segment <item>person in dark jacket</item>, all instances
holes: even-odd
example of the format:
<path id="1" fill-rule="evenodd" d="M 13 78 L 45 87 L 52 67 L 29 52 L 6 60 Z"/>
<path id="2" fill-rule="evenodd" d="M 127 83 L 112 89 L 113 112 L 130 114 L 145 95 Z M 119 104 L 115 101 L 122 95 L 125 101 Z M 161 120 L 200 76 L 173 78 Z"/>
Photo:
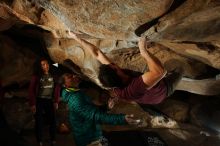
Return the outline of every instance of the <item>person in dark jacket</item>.
<path id="1" fill-rule="evenodd" d="M 40 59 L 37 63 L 35 69 L 39 69 L 33 74 L 30 84 L 29 91 L 29 102 L 31 107 L 31 111 L 35 114 L 35 124 L 36 138 L 39 145 L 41 146 L 43 145 L 42 140 L 44 118 L 44 114 L 48 121 L 49 125 L 49 130 L 51 142 L 51 145 L 54 145 L 55 143 L 56 125 L 55 112 L 58 108 L 59 97 L 60 93 L 60 87 L 56 82 L 56 78 L 50 71 L 50 67 L 47 59 Z"/>
<path id="2" fill-rule="evenodd" d="M 138 124 L 140 120 L 137 120 L 133 119 L 133 115 L 115 114 L 113 114 L 107 113 L 107 111 L 93 104 L 90 97 L 85 94 L 79 88 L 80 79 L 77 76 L 70 74 L 67 73 L 62 76 L 62 81 L 64 85 L 64 87 L 61 94 L 61 99 L 66 103 L 67 103 L 69 111 L 69 118 L 70 124 L 72 128 L 75 142 L 77 146 L 107 146 L 107 141 L 103 138 L 100 124 L 122 125 L 129 124 Z"/>

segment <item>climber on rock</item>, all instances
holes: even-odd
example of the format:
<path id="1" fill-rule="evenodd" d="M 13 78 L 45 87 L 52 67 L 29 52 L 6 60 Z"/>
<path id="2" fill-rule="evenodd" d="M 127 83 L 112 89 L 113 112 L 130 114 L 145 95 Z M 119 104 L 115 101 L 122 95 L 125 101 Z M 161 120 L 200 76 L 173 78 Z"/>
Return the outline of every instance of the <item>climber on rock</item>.
<path id="1" fill-rule="evenodd" d="M 182 67 L 177 68 L 170 74 L 166 76 L 166 71 L 163 66 L 158 59 L 153 56 L 148 50 L 149 44 L 144 38 L 140 38 L 138 44 L 140 51 L 141 56 L 145 59 L 149 70 L 137 77 L 132 77 L 128 75 L 118 66 L 111 61 L 102 51 L 92 44 L 80 38 L 75 34 L 69 31 L 69 37 L 74 39 L 80 44 L 81 44 L 83 48 L 89 52 L 102 64 L 99 68 L 99 74 L 98 78 L 105 87 L 112 88 L 109 90 L 111 96 L 120 99 L 131 100 L 136 102 L 141 105 L 152 105 L 161 103 L 162 101 L 173 93 L 177 84 L 181 79 L 183 72 Z"/>
<path id="2" fill-rule="evenodd" d="M 61 83 L 62 83 L 64 87 L 62 91 L 61 96 L 62 101 L 66 103 L 68 105 L 69 115 L 69 121 L 73 131 L 74 139 L 76 143 L 77 146 L 106 146 L 108 145 L 107 141 L 102 135 L 101 124 L 120 125 L 131 124 L 135 125 L 139 124 L 140 120 L 138 120 L 134 119 L 132 115 L 118 114 L 113 114 L 107 113 L 107 108 L 102 108 L 94 104 L 89 96 L 87 96 L 84 92 L 79 89 L 80 79 L 80 78 L 75 75 L 74 75 L 67 73 L 61 77 Z"/>

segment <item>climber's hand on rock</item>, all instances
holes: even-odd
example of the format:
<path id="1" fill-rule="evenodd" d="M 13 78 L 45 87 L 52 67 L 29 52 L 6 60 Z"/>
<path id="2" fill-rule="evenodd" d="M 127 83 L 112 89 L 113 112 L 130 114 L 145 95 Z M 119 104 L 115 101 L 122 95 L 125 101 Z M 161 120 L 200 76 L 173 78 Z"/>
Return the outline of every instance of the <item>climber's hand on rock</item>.
<path id="1" fill-rule="evenodd" d="M 74 39 L 78 38 L 76 34 L 72 31 L 71 30 L 67 30 L 67 34 L 69 38 L 73 38 Z"/>
<path id="2" fill-rule="evenodd" d="M 152 47 L 152 42 L 147 41 L 145 37 L 141 37 L 139 40 L 138 44 L 141 55 L 145 55 L 147 52 L 148 54 L 147 49 Z"/>

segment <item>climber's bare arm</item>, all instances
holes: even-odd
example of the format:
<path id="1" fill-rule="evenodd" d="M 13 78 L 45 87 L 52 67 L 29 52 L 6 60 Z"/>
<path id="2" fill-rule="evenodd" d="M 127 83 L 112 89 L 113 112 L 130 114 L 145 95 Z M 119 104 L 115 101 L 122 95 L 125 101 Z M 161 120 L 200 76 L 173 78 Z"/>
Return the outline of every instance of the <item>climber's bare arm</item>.
<path id="1" fill-rule="evenodd" d="M 90 54 L 96 58 L 100 63 L 108 65 L 108 64 L 117 71 L 117 73 L 122 79 L 122 80 L 125 84 L 129 81 L 130 77 L 124 73 L 122 69 L 117 65 L 113 63 L 112 62 L 101 50 L 94 45 L 90 43 L 85 40 L 80 38 L 75 34 L 73 32 L 69 31 L 68 34 L 69 32 L 69 37 L 73 38 L 74 39 L 86 49 L 90 52 Z"/>
<path id="2" fill-rule="evenodd" d="M 89 51 L 90 54 L 97 59 L 100 63 L 105 64 L 110 64 L 112 63 L 110 59 L 98 48 L 94 45 L 90 43 L 85 40 L 80 38 L 74 33 L 70 31 L 68 31 L 69 35 L 68 33 L 69 37 L 70 37 L 74 39 L 80 44 L 82 45 L 82 47 Z"/>
<path id="3" fill-rule="evenodd" d="M 139 45 L 140 53 L 145 60 L 146 60 L 149 70 L 150 71 L 145 72 L 142 76 L 144 82 L 147 86 L 148 89 L 152 88 L 155 85 L 165 76 L 166 72 L 166 71 L 160 61 L 150 53 L 147 49 L 148 47 L 148 43 L 147 43 L 145 38 L 140 38 L 138 45 Z"/>

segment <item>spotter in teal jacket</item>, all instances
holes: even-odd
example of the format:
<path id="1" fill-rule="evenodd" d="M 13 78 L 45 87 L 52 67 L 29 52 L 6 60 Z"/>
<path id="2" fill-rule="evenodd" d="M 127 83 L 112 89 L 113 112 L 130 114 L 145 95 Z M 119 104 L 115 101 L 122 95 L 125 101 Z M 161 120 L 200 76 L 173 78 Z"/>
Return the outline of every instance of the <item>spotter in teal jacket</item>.
<path id="1" fill-rule="evenodd" d="M 81 91 L 75 91 L 66 89 L 62 89 L 62 100 L 67 103 L 69 111 L 69 118 L 71 126 L 73 131 L 74 139 L 77 145 L 78 146 L 85 146 L 93 141 L 97 140 L 102 136 L 102 132 L 100 124 L 121 125 L 127 124 L 126 123 L 124 114 L 109 114 L 104 110 L 102 110 L 97 106 L 93 104 L 89 96 L 88 96 Z"/>

